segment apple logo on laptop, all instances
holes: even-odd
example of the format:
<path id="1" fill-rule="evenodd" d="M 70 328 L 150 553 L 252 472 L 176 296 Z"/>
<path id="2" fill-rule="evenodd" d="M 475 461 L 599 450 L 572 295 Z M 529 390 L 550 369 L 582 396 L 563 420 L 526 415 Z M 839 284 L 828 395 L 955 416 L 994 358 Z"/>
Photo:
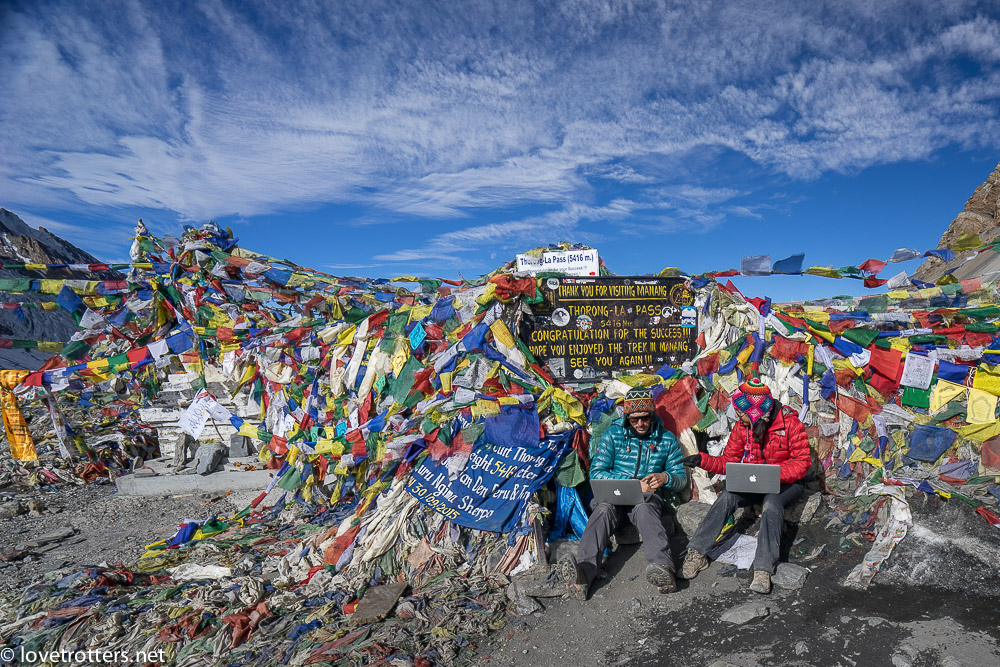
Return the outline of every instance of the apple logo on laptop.
<path id="1" fill-rule="evenodd" d="M 622 495 L 619 489 L 616 488 L 614 491 L 614 495 L 616 496 L 620 496 Z"/>
<path id="2" fill-rule="evenodd" d="M 752 475 L 749 477 L 749 481 L 752 483 L 756 483 L 757 479 L 756 475 Z"/>

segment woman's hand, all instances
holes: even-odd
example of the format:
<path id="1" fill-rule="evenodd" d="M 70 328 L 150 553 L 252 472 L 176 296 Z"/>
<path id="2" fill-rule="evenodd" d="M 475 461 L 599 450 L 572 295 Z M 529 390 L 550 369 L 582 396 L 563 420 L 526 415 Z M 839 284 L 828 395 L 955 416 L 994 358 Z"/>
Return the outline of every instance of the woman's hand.
<path id="1" fill-rule="evenodd" d="M 680 462 L 684 466 L 693 468 L 701 465 L 701 454 L 695 454 L 683 458 Z"/>

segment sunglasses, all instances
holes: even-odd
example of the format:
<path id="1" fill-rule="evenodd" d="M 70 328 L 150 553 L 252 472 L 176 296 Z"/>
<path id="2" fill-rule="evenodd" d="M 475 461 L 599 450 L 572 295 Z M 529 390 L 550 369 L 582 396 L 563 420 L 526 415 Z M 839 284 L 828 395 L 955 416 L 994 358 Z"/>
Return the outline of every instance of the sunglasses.
<path id="1" fill-rule="evenodd" d="M 647 422 L 651 422 L 653 416 L 649 415 L 643 416 L 629 416 L 628 418 L 629 422 L 634 423 Z"/>

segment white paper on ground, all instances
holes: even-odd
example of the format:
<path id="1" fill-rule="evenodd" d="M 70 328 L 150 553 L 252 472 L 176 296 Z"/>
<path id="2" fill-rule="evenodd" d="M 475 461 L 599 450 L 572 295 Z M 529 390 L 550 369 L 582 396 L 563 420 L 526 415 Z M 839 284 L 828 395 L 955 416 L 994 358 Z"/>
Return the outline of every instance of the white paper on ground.
<path id="1" fill-rule="evenodd" d="M 716 558 L 718 562 L 736 565 L 740 569 L 750 569 L 752 565 L 756 552 L 757 542 L 757 537 L 740 534 L 730 548 Z"/>

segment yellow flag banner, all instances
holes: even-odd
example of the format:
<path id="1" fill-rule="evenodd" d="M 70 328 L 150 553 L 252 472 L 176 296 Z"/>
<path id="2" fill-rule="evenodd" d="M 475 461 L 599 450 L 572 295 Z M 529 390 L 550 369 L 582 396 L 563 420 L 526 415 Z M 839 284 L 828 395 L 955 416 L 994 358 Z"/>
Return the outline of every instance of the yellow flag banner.
<path id="1" fill-rule="evenodd" d="M 18 386 L 30 372 L 22 370 L 2 370 L 0 374 L 0 405 L 2 409 L 4 426 L 12 455 L 15 459 L 23 461 L 36 461 L 38 457 L 25 419 L 19 408 L 13 389 Z"/>
<path id="2" fill-rule="evenodd" d="M 966 392 L 966 386 L 945 380 L 939 379 L 936 384 L 930 400 L 930 412 L 935 412 L 952 400 L 962 395 Z"/>
<path id="3" fill-rule="evenodd" d="M 990 424 L 996 421 L 995 414 L 998 400 L 997 396 L 979 389 L 971 388 L 969 395 L 967 409 L 967 421 L 971 424 Z"/>

